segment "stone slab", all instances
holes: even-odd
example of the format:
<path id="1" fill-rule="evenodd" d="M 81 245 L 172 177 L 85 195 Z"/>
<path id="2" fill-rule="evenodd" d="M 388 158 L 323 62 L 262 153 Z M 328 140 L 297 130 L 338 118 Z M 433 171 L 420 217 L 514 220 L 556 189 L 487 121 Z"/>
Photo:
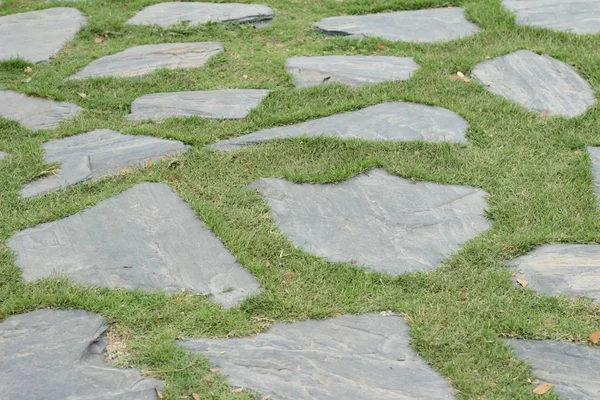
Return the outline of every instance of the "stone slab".
<path id="1" fill-rule="evenodd" d="M 358 400 L 389 399 L 454 399 L 453 393 L 448 384 L 410 348 L 409 328 L 401 317 L 368 314 L 359 316 L 347 315 L 325 320 L 275 324 L 266 332 L 251 338 L 240 338 L 224 340 L 203 339 L 179 341 L 183 348 L 203 355 L 224 374 L 228 375 L 233 385 L 251 389 L 273 400 L 322 399 L 351 399 Z"/>
<path id="2" fill-rule="evenodd" d="M 588 82 L 578 75 L 575 69 L 571 66 L 546 55 L 541 56 L 526 50 L 519 51 L 495 58 L 478 64 L 471 75 L 490 91 L 536 112 L 548 111 L 548 115 L 558 115 L 568 117 L 578 116 L 586 112 L 588 107 L 592 106 L 595 102 L 594 92 Z"/>
<path id="3" fill-rule="evenodd" d="M 83 109 L 76 105 L 68 102 L 62 102 L 41 98 L 28 96 L 22 93 L 8 91 L 0 91 L 0 117 L 15 120 L 27 128 L 35 130 L 40 129 L 52 129 L 57 127 L 63 120 L 72 118 L 79 114 Z"/>
<path id="4" fill-rule="evenodd" d="M 6 242 L 16 254 L 16 265 L 23 269 L 23 280 L 32 281 L 57 275 L 65 276 L 79 284 L 116 288 L 155 290 L 175 292 L 185 289 L 193 292 L 210 294 L 214 300 L 226 307 L 234 306 L 245 297 L 259 291 L 259 285 L 255 278 L 238 264 L 235 259 L 217 238 L 196 215 L 189 205 L 173 192 L 167 184 L 153 183 L 142 183 L 118 195 L 103 201 L 89 209 L 61 220 L 26 229 L 15 234 Z"/>
<path id="5" fill-rule="evenodd" d="M 600 33 L 600 2 L 597 0 L 502 0 L 506 9 L 516 14 L 516 23 L 520 25 L 527 25 L 548 28 L 552 30 L 582 34 L 593 34 Z"/>
<path id="6" fill-rule="evenodd" d="M 103 399 L 108 400 L 156 400 L 156 389 L 162 388 L 163 382 L 145 378 L 139 371 L 132 369 L 119 369 L 111 366 L 104 361 L 103 354 L 108 342 L 104 334 L 108 326 L 102 317 L 80 310 L 62 311 L 45 309 L 10 317 L 0 324 L 0 390 L 4 399 L 66 399 L 89 400 Z"/>
<path id="7" fill-rule="evenodd" d="M 594 190 L 598 198 L 600 204 L 600 147 L 588 147 L 587 149 L 590 156 L 592 170 Z"/>

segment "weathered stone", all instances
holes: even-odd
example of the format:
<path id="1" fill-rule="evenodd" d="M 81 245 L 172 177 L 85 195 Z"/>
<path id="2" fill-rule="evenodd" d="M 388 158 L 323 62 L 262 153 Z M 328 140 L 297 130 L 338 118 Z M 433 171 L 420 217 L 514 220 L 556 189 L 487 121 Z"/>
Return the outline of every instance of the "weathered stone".
<path id="1" fill-rule="evenodd" d="M 156 390 L 163 386 L 163 382 L 145 378 L 139 371 L 131 369 L 119 369 L 111 366 L 104 361 L 103 354 L 108 343 L 104 333 L 108 327 L 102 317 L 80 310 L 62 311 L 45 309 L 10 317 L 0 324 L 0 390 L 4 399 L 67 399 L 90 400 L 102 399 L 111 400 L 156 400 Z"/>
<path id="2" fill-rule="evenodd" d="M 34 62 L 49 60 L 66 42 L 72 40 L 86 21 L 82 13 L 75 8 L 58 7 L 4 16 L 0 17 L 0 61 L 18 57 Z"/>
<path id="3" fill-rule="evenodd" d="M 30 129 L 51 129 L 56 127 L 65 119 L 73 118 L 83 110 L 75 104 L 28 96 L 24 94 L 12 91 L 0 91 L 0 116 L 7 119 L 15 120 Z"/>
<path id="4" fill-rule="evenodd" d="M 443 259 L 459 249 L 462 244 L 491 226 L 483 214 L 487 207 L 485 199 L 487 193 L 481 190 L 463 186 L 445 185 L 427 182 L 415 182 L 390 175 L 382 170 L 375 170 L 366 175 L 360 175 L 348 181 L 333 185 L 307 184 L 297 184 L 281 179 L 269 178 L 257 180 L 251 187 L 259 190 L 270 206 L 275 223 L 294 244 L 307 251 L 334 262 L 354 262 L 369 269 L 396 274 L 412 271 L 431 270 L 440 264 Z"/>
<path id="5" fill-rule="evenodd" d="M 254 277 L 239 265 L 219 240 L 196 215 L 190 207 L 165 184 L 153 183 L 142 183 L 89 209 L 59 221 L 39 225 L 17 233 L 6 242 L 16 254 L 16 265 L 23 269 L 23 278 L 28 281 L 59 275 L 65 276 L 80 284 L 115 288 L 120 287 L 130 289 L 154 289 L 175 292 L 183 289 L 212 295 L 215 300 L 227 308 L 236 304 L 248 295 L 258 292 L 259 286 Z"/>
<path id="6" fill-rule="evenodd" d="M 593 178 L 594 189 L 600 203 L 600 147 L 588 147 L 587 149 L 590 156 Z"/>
<path id="7" fill-rule="evenodd" d="M 531 110 L 538 112 L 546 111 L 550 115 L 560 115 L 568 117 L 573 117 L 583 114 L 595 101 L 594 93 L 589 83 L 579 76 L 573 67 L 546 55 L 541 56 L 526 50 L 519 51 L 495 58 L 478 64 L 472 74 L 475 79 L 485 85 L 488 90 L 515 102 Z"/>
<path id="8" fill-rule="evenodd" d="M 506 8 L 516 14 L 516 23 L 520 25 L 528 25 L 548 28 L 553 30 L 577 33 L 582 34 L 594 34 L 600 32 L 600 2 L 597 0 L 503 0 L 503 3 Z"/>
<path id="9" fill-rule="evenodd" d="M 358 400 L 387 399 L 454 399 L 453 393 L 447 383 L 412 350 L 407 325 L 400 317 L 369 314 L 357 316 L 347 315 L 326 320 L 275 324 L 266 332 L 251 338 L 221 340 L 203 339 L 181 341 L 180 345 L 186 349 L 204 355 L 228 377 L 234 385 L 254 390 L 274 400 L 279 399 L 354 399 Z"/>

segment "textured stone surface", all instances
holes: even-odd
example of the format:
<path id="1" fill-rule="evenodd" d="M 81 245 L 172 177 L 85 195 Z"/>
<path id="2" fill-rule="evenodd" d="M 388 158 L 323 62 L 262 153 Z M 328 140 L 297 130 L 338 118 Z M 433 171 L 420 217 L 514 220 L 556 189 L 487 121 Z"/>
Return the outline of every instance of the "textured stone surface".
<path id="1" fill-rule="evenodd" d="M 574 117 L 586 112 L 587 108 L 594 104 L 595 100 L 593 91 L 589 83 L 579 76 L 573 67 L 546 55 L 541 56 L 526 50 L 519 51 L 495 58 L 478 64 L 472 74 L 475 79 L 485 85 L 488 90 L 515 102 L 531 110 L 539 112 L 546 110 L 549 115 L 559 115 L 569 117 Z"/>
<path id="2" fill-rule="evenodd" d="M 74 104 L 66 102 L 62 102 L 41 98 L 28 96 L 24 94 L 12 91 L 0 91 L 0 116 L 7 119 L 15 120 L 30 129 L 51 129 L 57 127 L 63 120 L 74 117 L 83 110 L 78 106 Z"/>
<path id="3" fill-rule="evenodd" d="M 600 203 L 600 147 L 588 147 L 587 149 L 590 156 L 593 178 L 594 189 L 597 196 Z"/>
<path id="4" fill-rule="evenodd" d="M 81 27 L 86 22 L 82 13 L 75 8 L 57 7 L 42 10 L 4 16 L 0 17 L 0 61 L 18 57 L 34 62 L 49 60 L 52 54 L 56 53 L 66 42 L 72 40 Z"/>
<path id="5" fill-rule="evenodd" d="M 407 325 L 400 317 L 369 314 L 357 316 L 348 315 L 321 321 L 307 321 L 287 324 L 277 323 L 266 332 L 251 338 L 220 340 L 204 339 L 180 341 L 184 348 L 204 355 L 225 374 L 229 376 L 232 384 L 254 390 L 274 400 L 321 399 L 353 399 L 357 400 L 390 399 L 453 399 L 453 394 L 447 383 L 411 349 Z"/>
<path id="6" fill-rule="evenodd" d="M 80 310 L 61 311 L 44 309 L 25 314 L 10 317 L 0 324 L 0 391 L 4 399 L 61 399 L 94 400 L 100 399 L 111 400 L 153 400 L 157 398 L 155 390 L 163 386 L 162 382 L 143 377 L 139 371 L 130 369 L 119 369 L 111 366 L 103 361 L 103 353 L 107 343 L 104 333 L 108 327 L 102 317 Z"/>
<path id="7" fill-rule="evenodd" d="M 350 180 L 337 184 L 297 184 L 281 179 L 269 178 L 261 179 L 250 185 L 261 192 L 270 206 L 275 222 L 287 237 L 295 244 L 306 251 L 336 262 L 355 262 L 370 269 L 396 274 L 413 271 L 434 269 L 447 256 L 459 249 L 462 244 L 491 226 L 483 215 L 486 205 L 485 197 L 487 193 L 481 190 L 463 186 L 443 185 L 427 182 L 415 182 L 387 174 L 384 170 L 373 170 L 367 175 L 360 175 Z"/>
<path id="8" fill-rule="evenodd" d="M 369 140 L 390 140 L 397 141 L 420 140 L 434 142 L 445 141 L 465 143 L 468 124 L 463 118 L 453 112 L 443 108 L 407 102 L 390 102 L 368 107 L 361 110 L 335 115 L 288 126 L 278 127 L 263 130 L 239 137 L 220 141 L 210 146 L 219 151 L 231 151 L 244 146 L 258 143 L 273 139 L 281 139 L 305 136 L 310 137 L 325 136 L 345 139 L 354 138 Z"/>
<path id="9" fill-rule="evenodd" d="M 129 120 L 161 119 L 173 117 L 198 116 L 205 118 L 220 119 L 230 119 L 245 118 L 253 108 L 257 107 L 268 94 L 268 90 L 251 89 L 243 90 L 232 89 L 230 90 L 200 91 L 190 92 L 161 93 L 146 95 L 135 100 L 131 107 L 131 114 L 127 115 Z"/>
<path id="10" fill-rule="evenodd" d="M 516 14 L 516 23 L 522 25 L 528 25 L 549 28 L 553 30 L 570 32 L 582 34 L 592 34 L 600 32 L 600 2 L 597 0 L 504 0 L 503 3 L 506 9 Z"/>
<path id="11" fill-rule="evenodd" d="M 7 243 L 16 254 L 16 265 L 23 269 L 23 279 L 31 281 L 60 274 L 82 284 L 99 286 L 165 290 L 169 292 L 184 290 L 211 294 L 216 301 L 227 307 L 232 306 L 247 296 L 260 290 L 258 284 L 251 274 L 237 264 L 236 260 L 196 215 L 190 207 L 165 184 L 153 183 L 142 183 L 89 209 L 59 221 L 39 225 L 19 232 L 10 238 Z"/>
<path id="12" fill-rule="evenodd" d="M 187 146 L 178 141 L 168 140 L 148 136 L 132 135 L 125 135 L 114 131 L 103 129 L 48 142 L 43 145 L 45 163 L 60 163 L 60 170 L 56 173 L 34 181 L 24 186 L 21 192 L 22 196 L 29 197 L 50 191 L 56 190 L 87 180 L 100 177 L 119 172 L 125 168 L 142 166 L 149 162 L 160 161 L 163 156 L 176 154 L 187 150 Z"/>
<path id="13" fill-rule="evenodd" d="M 329 34 L 338 35 L 346 35 L 362 37 L 378 37 L 393 41 L 420 42 L 436 42 L 452 40 L 472 35 L 479 31 L 478 27 L 467 20 L 464 14 L 464 10 L 460 8 L 440 8 L 412 11 L 406 11 L 363 15 L 334 17 L 326 18 L 315 24 L 316 28 Z"/>
<path id="14" fill-rule="evenodd" d="M 194 42 L 190 43 L 170 43 L 145 45 L 133 47 L 112 55 L 106 56 L 92 62 L 82 70 L 73 75 L 68 79 L 81 79 L 93 77 L 133 77 L 145 75 L 160 69 L 196 68 L 204 66 L 209 59 L 223 51 L 223 47 L 220 43 L 212 42 Z"/>

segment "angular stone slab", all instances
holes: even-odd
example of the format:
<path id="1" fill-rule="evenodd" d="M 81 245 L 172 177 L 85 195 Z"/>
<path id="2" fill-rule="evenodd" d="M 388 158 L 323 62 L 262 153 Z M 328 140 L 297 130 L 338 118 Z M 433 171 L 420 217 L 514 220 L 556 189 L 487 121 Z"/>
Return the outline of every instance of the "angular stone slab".
<path id="1" fill-rule="evenodd" d="M 4 16 L 0 17 L 0 61 L 18 57 L 34 62 L 47 61 L 54 54 L 68 41 L 72 40 L 80 29 L 86 22 L 85 17 L 78 9 L 63 7 L 57 7 L 41 10 Z"/>
<path id="2" fill-rule="evenodd" d="M 268 94 L 268 90 L 253 89 L 243 90 L 232 89 L 230 90 L 200 91 L 190 92 L 161 93 L 146 95 L 136 99 L 131 106 L 131 114 L 127 115 L 127 120 L 157 120 L 174 117 L 199 116 L 203 118 L 218 119 L 234 119 L 245 118 L 253 108 L 257 107 Z"/>
<path id="3" fill-rule="evenodd" d="M 89 209 L 56 222 L 47 223 L 23 230 L 10 238 L 7 243 L 16 254 L 16 265 L 23 269 L 23 278 L 28 281 L 59 275 L 65 276 L 80 284 L 116 288 L 139 289 L 156 289 L 174 293 L 183 289 L 212 295 L 213 299 L 226 307 L 233 306 L 247 296 L 258 292 L 259 286 L 254 277 L 240 266 L 219 240 L 196 215 L 190 207 L 165 184 L 153 183 L 142 183 L 118 195 L 103 201 Z"/>
<path id="4" fill-rule="evenodd" d="M 397 274 L 413 271 L 428 271 L 438 266 L 444 258 L 458 250 L 462 244 L 489 228 L 490 224 L 483 215 L 487 207 L 484 191 L 466 186 L 444 185 L 427 182 L 416 182 L 393 176 L 382 170 L 373 170 L 367 175 L 360 175 L 350 180 L 337 184 L 296 184 L 282 179 L 268 178 L 258 180 L 249 186 L 260 191 L 269 205 L 276 224 L 293 243 L 308 252 L 334 262 L 353 262 L 373 270 Z"/>
<path id="5" fill-rule="evenodd" d="M 590 156 L 593 178 L 594 189 L 600 203 L 600 147 L 588 147 L 587 149 Z"/>
<path id="6" fill-rule="evenodd" d="M 176 154 L 187 150 L 189 147 L 178 141 L 161 139 L 150 136 L 126 135 L 111 130 L 103 129 L 48 142 L 43 145 L 45 163 L 60 163 L 60 170 L 56 173 L 34 181 L 24 186 L 21 192 L 22 197 L 29 197 L 56 190 L 84 181 L 120 172 L 122 169 L 142 166 L 149 162 L 160 161 L 163 156 Z"/>
<path id="7" fill-rule="evenodd" d="M 406 11 L 350 16 L 343 16 L 326 18 L 315 24 L 315 28 L 328 34 L 357 37 L 377 37 L 393 41 L 416 42 L 426 43 L 448 41 L 466 37 L 477 33 L 480 29 L 466 19 L 463 8 L 440 8 L 411 11 Z"/>
<path id="8" fill-rule="evenodd" d="M 170 43 L 145 45 L 132 47 L 121 52 L 101 58 L 92 62 L 82 70 L 73 75 L 68 79 L 79 79 L 103 77 L 134 77 L 146 75 L 161 69 L 198 68 L 204 66 L 210 58 L 222 52 L 223 48 L 222 43 L 210 42 L 197 42 L 193 43 Z"/>
<path id="9" fill-rule="evenodd" d="M 42 129 L 52 129 L 57 127 L 63 120 L 72 118 L 79 114 L 83 109 L 76 105 L 68 102 L 62 102 L 41 98 L 28 96 L 22 93 L 11 91 L 0 91 L 0 117 L 17 121 L 26 127 L 33 130 Z"/>
<path id="10" fill-rule="evenodd" d="M 10 317 L 0 324 L 0 388 L 4 399 L 67 399 L 90 400 L 98 399 L 115 400 L 156 400 L 156 389 L 162 388 L 163 382 L 143 377 L 139 371 L 132 369 L 121 369 L 113 367 L 105 362 L 103 354 L 108 342 L 104 334 L 108 326 L 102 317 L 80 310 L 62 311 L 45 309 Z"/>
<path id="11" fill-rule="evenodd" d="M 251 338 L 221 340 L 203 339 L 181 341 L 180 345 L 186 349 L 203 355 L 224 374 L 228 375 L 233 385 L 248 388 L 272 399 L 329 399 L 333 400 L 342 399 L 368 400 L 379 399 L 454 399 L 453 393 L 448 384 L 411 349 L 408 325 L 400 317 L 369 314 L 359 316 L 347 315 L 325 320 L 275 324 L 266 332 Z"/>
<path id="12" fill-rule="evenodd" d="M 552 30 L 582 34 L 591 34 L 600 33 L 600 3 L 596 0 L 502 0 L 506 9 L 516 14 L 516 23 L 520 25 L 527 25 L 548 28 Z"/>
<path id="13" fill-rule="evenodd" d="M 515 102 L 533 111 L 539 112 L 547 111 L 549 115 L 559 115 L 569 117 L 573 117 L 583 114 L 595 101 L 594 93 L 588 82 L 578 75 L 574 68 L 567 64 L 546 55 L 541 56 L 526 50 L 519 51 L 495 58 L 478 64 L 471 74 L 475 79 L 485 85 L 488 90 Z"/>
<path id="14" fill-rule="evenodd" d="M 373 56 L 320 56 L 318 57 L 294 57 L 287 60 L 285 69 L 294 77 L 296 87 L 306 87 L 318 85 L 325 83 L 341 83 L 356 87 L 390 81 L 401 81 L 408 80 L 419 67 L 412 57 Z"/>

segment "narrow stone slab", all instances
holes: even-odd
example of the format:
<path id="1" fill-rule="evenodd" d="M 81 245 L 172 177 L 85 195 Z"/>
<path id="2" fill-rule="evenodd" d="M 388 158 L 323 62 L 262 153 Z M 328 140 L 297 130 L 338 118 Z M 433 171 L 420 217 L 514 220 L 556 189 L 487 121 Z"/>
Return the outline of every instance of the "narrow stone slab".
<path id="1" fill-rule="evenodd" d="M 600 147 L 588 147 L 587 149 L 590 156 L 591 161 L 594 189 L 600 204 Z"/>
<path id="2" fill-rule="evenodd" d="M 478 27 L 466 19 L 463 8 L 441 8 L 437 9 L 431 9 L 351 16 L 343 16 L 326 18 L 315 24 L 315 28 L 320 30 L 327 34 L 357 37 L 377 37 L 393 41 L 418 42 L 427 43 L 454 40 L 472 35 L 479 31 Z"/>
<path id="3" fill-rule="evenodd" d="M 583 114 L 595 101 L 594 93 L 589 83 L 579 76 L 573 67 L 546 55 L 541 56 L 526 50 L 519 51 L 495 58 L 478 64 L 472 74 L 475 79 L 485 85 L 488 90 L 515 102 L 533 111 L 540 112 L 545 111 L 550 115 L 559 115 L 569 117 L 573 117 Z"/>
<path id="4" fill-rule="evenodd" d="M 222 52 L 223 48 L 222 43 L 210 42 L 196 42 L 194 43 L 170 43 L 136 46 L 115 54 L 103 57 L 94 61 L 82 70 L 73 75 L 68 79 L 83 79 L 93 77 L 135 77 L 145 75 L 161 69 L 196 68 L 204 66 L 210 58 Z"/>
<path id="5" fill-rule="evenodd" d="M 204 355 L 223 373 L 227 375 L 235 386 L 248 388 L 272 399 L 354 399 L 358 400 L 387 399 L 454 399 L 453 393 L 448 384 L 410 348 L 409 328 L 400 317 L 368 314 L 359 316 L 347 315 L 326 320 L 275 324 L 266 332 L 251 338 L 221 340 L 203 339 L 180 341 L 182 348 Z"/>
<path id="6" fill-rule="evenodd" d="M 0 91 L 0 116 L 7 119 L 15 120 L 30 129 L 51 129 L 55 128 L 65 119 L 73 118 L 83 110 L 75 104 L 28 96 L 22 93 L 11 91 Z"/>
<path id="7" fill-rule="evenodd" d="M 600 3 L 596 0 L 502 0 L 506 9 L 516 14 L 516 23 L 520 25 L 527 25 L 548 28 L 552 30 L 576 33 L 581 34 L 591 34 L 600 33 Z"/>
<path id="8" fill-rule="evenodd" d="M 59 275 L 65 276 L 80 284 L 114 288 L 141 289 L 153 289 L 175 292 L 185 289 L 195 292 L 208 294 L 225 307 L 233 306 L 247 296 L 259 292 L 259 285 L 250 273 L 238 265 L 234 258 L 217 238 L 196 215 L 190 207 L 165 184 L 153 183 L 142 183 L 118 195 L 103 201 L 91 208 L 56 222 L 46 223 L 19 232 L 10 238 L 7 243 L 16 254 L 16 265 L 23 269 L 23 278 L 28 281 Z"/>
<path id="9" fill-rule="evenodd" d="M 62 311 L 45 309 L 10 317 L 0 324 L 0 389 L 5 399 L 67 399 L 90 400 L 96 399 L 117 400 L 121 399 L 142 400 L 156 400 L 156 389 L 162 388 L 163 382 L 146 378 L 137 370 L 115 368 L 104 362 L 103 354 L 108 342 L 104 334 L 108 326 L 102 317 L 80 310 Z"/>

